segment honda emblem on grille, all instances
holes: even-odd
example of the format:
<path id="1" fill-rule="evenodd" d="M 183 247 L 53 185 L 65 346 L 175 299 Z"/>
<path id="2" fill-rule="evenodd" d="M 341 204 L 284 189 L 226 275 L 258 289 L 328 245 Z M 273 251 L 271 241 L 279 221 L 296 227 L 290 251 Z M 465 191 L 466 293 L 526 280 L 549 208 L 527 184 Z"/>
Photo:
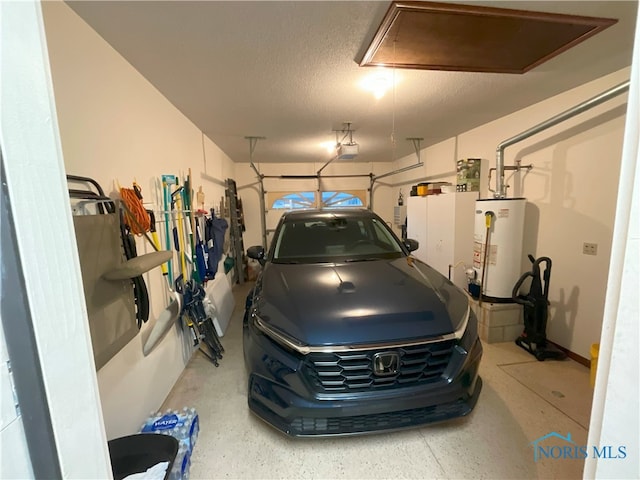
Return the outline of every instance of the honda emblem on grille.
<path id="1" fill-rule="evenodd" d="M 377 376 L 389 376 L 397 374 L 400 366 L 400 359 L 398 354 L 394 352 L 380 352 L 373 355 L 373 373 Z"/>

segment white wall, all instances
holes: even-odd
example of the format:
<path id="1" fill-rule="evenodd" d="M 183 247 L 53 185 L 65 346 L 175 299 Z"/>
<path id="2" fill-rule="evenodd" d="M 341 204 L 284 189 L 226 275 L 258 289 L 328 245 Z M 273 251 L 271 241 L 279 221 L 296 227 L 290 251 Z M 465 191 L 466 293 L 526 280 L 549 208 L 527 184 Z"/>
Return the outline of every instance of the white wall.
<path id="1" fill-rule="evenodd" d="M 528 201 L 524 248 L 524 254 L 532 253 L 535 257 L 548 256 L 553 260 L 549 299 L 551 303 L 549 324 L 547 330 L 549 339 L 588 359 L 590 344 L 598 342 L 601 328 L 621 154 L 626 104 L 626 94 L 621 96 L 505 150 L 505 165 L 512 165 L 517 158 L 524 164 L 533 163 L 534 169 L 525 174 L 506 173 L 506 182 L 511 185 L 507 196 L 525 196 Z M 423 150 L 424 167 L 397 176 L 394 183 L 407 182 L 403 190 L 408 192 L 408 186 L 426 178 L 432 181 L 455 181 L 455 161 L 465 158 L 482 158 L 481 197 L 491 196 L 487 190 L 488 169 L 495 166 L 495 150 L 499 143 L 628 79 L 629 68 L 617 72 L 547 100 Z M 598 243 L 598 256 L 582 255 L 582 242 Z M 401 160 L 403 165 L 409 165 L 416 160 L 408 157 Z M 523 259 L 522 272 L 529 269 L 528 261 Z"/>
<path id="2" fill-rule="evenodd" d="M 47 408 L 55 441 L 55 446 L 62 478 L 111 478 L 111 470 L 93 361 L 77 251 L 72 243 L 73 227 L 65 180 L 62 171 L 63 164 L 40 4 L 36 1 L 0 2 L 0 145 L 2 149 L 3 187 L 7 191 L 15 229 L 18 263 L 24 274 L 24 289 L 32 325 Z M 29 478 L 31 459 L 42 452 L 28 452 L 23 442 L 22 422 L 18 419 L 2 430 L 1 440 L 2 446 L 2 477 Z M 15 375 L 24 370 L 17 368 L 21 359 L 12 358 Z M 21 322 L 24 318 L 4 318 L 3 328 L 10 322 Z M 6 338 L 10 352 L 16 347 L 11 338 Z M 34 419 L 29 412 L 23 410 L 24 418 Z M 37 435 L 32 424 L 27 434 Z M 28 404 L 20 398 L 24 408 Z"/>
<path id="3" fill-rule="evenodd" d="M 225 188 L 206 179 L 207 176 L 222 179 L 234 176 L 234 163 L 226 156 L 109 45 L 63 2 L 43 2 L 43 9 L 66 173 L 95 178 L 108 193 L 113 193 L 115 180 L 128 187 L 135 180 L 141 185 L 145 202 L 156 203 L 155 180 L 162 174 L 185 174 L 191 167 L 195 190 L 202 184 L 206 197 L 206 208 L 217 207 Z M 98 378 L 105 424 L 108 439 L 134 433 L 149 412 L 159 407 L 182 371 L 191 353 L 188 339 L 184 343 L 179 327 L 172 330 L 165 340 L 146 359 L 142 354 L 142 341 L 153 321 L 169 302 L 160 271 L 156 269 L 145 276 L 151 299 L 150 321 L 144 325 L 141 333 L 98 372 Z M 138 252 L 148 252 L 151 248 L 142 240 L 138 240 Z"/>
<path id="4" fill-rule="evenodd" d="M 640 470 L 640 459 L 637 454 L 640 449 L 640 413 L 638 409 L 637 394 L 640 390 L 638 367 L 640 360 L 637 346 L 639 338 L 640 301 L 638 297 L 638 285 L 640 281 L 640 19 L 640 12 L 636 26 L 635 45 L 624 140 L 624 144 L 617 202 L 611 259 L 595 387 L 588 441 L 588 445 L 625 445 L 629 456 L 624 461 L 609 461 L 597 458 L 589 458 L 585 460 L 584 478 L 637 478 Z"/>

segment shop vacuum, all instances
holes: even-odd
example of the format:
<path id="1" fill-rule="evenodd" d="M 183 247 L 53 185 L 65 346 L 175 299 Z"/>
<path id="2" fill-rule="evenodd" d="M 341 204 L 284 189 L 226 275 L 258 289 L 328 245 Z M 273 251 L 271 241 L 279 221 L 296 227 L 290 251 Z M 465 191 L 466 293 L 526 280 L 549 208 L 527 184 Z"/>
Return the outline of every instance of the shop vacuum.
<path id="1" fill-rule="evenodd" d="M 514 302 L 523 305 L 524 323 L 524 332 L 515 340 L 516 344 L 535 356 L 537 360 L 542 361 L 549 359 L 562 360 L 566 358 L 566 354 L 549 344 L 546 337 L 546 327 L 548 315 L 548 295 L 552 261 L 547 257 L 534 258 L 530 253 L 528 257 L 532 264 L 532 269 L 521 276 L 513 287 L 512 298 Z M 525 280 L 531 276 L 531 282 L 529 291 L 525 296 L 518 293 Z M 544 271 L 541 276 L 540 264 L 545 263 Z"/>

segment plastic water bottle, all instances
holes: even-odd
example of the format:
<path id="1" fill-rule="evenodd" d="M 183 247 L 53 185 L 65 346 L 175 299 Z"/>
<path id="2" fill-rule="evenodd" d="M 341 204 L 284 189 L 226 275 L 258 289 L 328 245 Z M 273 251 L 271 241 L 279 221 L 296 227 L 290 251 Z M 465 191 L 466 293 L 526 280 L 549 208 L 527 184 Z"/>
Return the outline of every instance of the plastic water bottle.
<path id="1" fill-rule="evenodd" d="M 169 409 L 163 413 L 159 411 L 151 413 L 148 419 L 141 425 L 140 433 L 151 433 L 167 435 L 171 435 L 179 441 L 179 451 L 173 465 L 180 464 L 180 476 L 175 478 L 185 480 L 188 476 L 191 456 L 197 440 L 199 432 L 199 417 L 194 407 L 185 407 L 180 411 Z"/>
<path id="2" fill-rule="evenodd" d="M 185 435 L 188 436 L 191 447 L 192 452 L 197 440 L 199 432 L 199 417 L 194 407 L 189 408 L 184 406 L 183 410 L 183 414 L 187 420 L 186 420 L 185 424 L 186 430 Z"/>
<path id="3" fill-rule="evenodd" d="M 169 476 L 169 480 L 188 480 L 189 476 L 190 464 L 190 452 L 187 446 L 181 443 L 180 445 Z"/>

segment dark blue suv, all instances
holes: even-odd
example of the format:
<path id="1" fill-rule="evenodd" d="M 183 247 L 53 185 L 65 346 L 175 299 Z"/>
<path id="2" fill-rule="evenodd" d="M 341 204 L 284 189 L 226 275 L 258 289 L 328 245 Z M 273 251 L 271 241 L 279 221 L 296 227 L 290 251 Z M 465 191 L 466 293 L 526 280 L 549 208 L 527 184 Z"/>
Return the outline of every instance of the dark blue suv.
<path id="1" fill-rule="evenodd" d="M 477 320 L 470 309 L 467 295 L 431 267 L 410 256 L 417 246 L 414 240 L 400 241 L 381 218 L 369 210 L 341 210 L 291 211 L 281 218 L 268 253 L 260 246 L 248 248 L 248 256 L 259 261 L 263 268 L 247 301 L 243 331 L 244 356 L 248 374 L 248 405 L 255 414 L 284 433 L 295 436 L 347 435 L 407 428 L 466 415 L 474 408 L 483 383 L 477 373 L 483 350 L 477 332 Z"/>

